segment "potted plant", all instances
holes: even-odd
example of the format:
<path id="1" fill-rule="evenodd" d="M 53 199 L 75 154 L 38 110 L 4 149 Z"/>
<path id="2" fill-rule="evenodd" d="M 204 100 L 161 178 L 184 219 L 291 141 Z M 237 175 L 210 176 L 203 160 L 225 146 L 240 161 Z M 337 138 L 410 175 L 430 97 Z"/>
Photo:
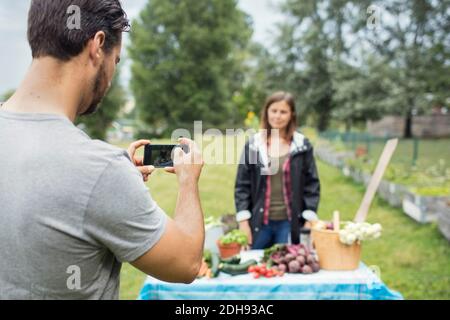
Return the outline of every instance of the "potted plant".
<path id="1" fill-rule="evenodd" d="M 233 256 L 237 254 L 241 251 L 242 246 L 247 245 L 248 241 L 246 234 L 240 230 L 236 229 L 229 232 L 222 236 L 217 240 L 217 244 L 221 258 L 227 258 Z"/>

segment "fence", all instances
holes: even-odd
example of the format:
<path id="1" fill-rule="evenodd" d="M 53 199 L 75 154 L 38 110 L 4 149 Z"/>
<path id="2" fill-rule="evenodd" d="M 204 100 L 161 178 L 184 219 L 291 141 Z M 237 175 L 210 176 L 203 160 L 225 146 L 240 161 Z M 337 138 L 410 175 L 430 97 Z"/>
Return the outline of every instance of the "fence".
<path id="1" fill-rule="evenodd" d="M 354 151 L 357 156 L 366 155 L 370 158 L 379 156 L 387 140 L 388 140 L 394 137 L 387 135 L 383 137 L 374 136 L 368 133 L 356 132 L 325 131 L 319 134 L 320 137 L 334 143 L 340 143 L 344 146 L 346 150 Z M 400 139 L 398 150 L 399 150 L 393 160 L 405 163 L 408 163 L 413 166 L 416 166 L 419 159 L 420 139 L 416 138 L 411 139 Z"/>

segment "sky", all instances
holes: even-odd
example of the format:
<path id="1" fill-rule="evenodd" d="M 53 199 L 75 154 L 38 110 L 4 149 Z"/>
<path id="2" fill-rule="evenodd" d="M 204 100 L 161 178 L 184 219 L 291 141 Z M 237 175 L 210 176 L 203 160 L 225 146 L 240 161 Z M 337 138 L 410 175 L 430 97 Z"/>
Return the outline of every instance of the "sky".
<path id="1" fill-rule="evenodd" d="M 30 0 L 18 0 L 14 1 L 6 0 L 0 0 L 0 95 L 7 91 L 18 87 L 28 68 L 31 62 L 31 54 L 26 37 L 27 23 L 27 16 Z M 268 43 L 272 42 L 275 25 L 282 20 L 282 16 L 278 13 L 275 7 L 282 0 L 239 0 L 239 8 L 252 16 L 254 23 L 254 31 L 253 40 L 263 43 Z M 130 20 L 137 17 L 147 0 L 122 0 L 122 4 Z M 122 80 L 126 86 L 131 76 L 129 69 L 129 61 L 125 60 L 125 64 L 122 71 Z M 129 36 L 125 33 L 124 40 L 125 47 L 129 42 Z M 126 50 L 122 51 L 126 56 Z"/>

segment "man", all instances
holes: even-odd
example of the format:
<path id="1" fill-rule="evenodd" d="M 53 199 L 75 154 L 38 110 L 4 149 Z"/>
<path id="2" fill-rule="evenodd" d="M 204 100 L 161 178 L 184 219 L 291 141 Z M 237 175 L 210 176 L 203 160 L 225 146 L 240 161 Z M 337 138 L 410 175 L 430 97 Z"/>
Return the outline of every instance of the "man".
<path id="1" fill-rule="evenodd" d="M 204 162 L 197 147 L 191 140 L 181 139 L 180 144 L 189 144 L 189 153 L 184 153 L 179 147 L 175 154 L 174 167 L 165 170 L 176 174 L 179 186 L 179 192 L 173 219 L 169 218 L 152 199 L 144 183 L 153 169 L 142 166 L 142 159 L 135 157 L 136 150 L 150 141 L 143 140 L 132 144 L 127 152 L 102 142 L 92 140 L 73 125 L 76 116 L 93 113 L 109 86 L 121 54 L 121 34 L 130 26 L 118 0 L 33 0 L 29 11 L 28 26 L 28 38 L 34 59 L 25 78 L 16 92 L 0 109 L 0 299 L 118 299 L 120 264 L 126 261 L 145 273 L 165 281 L 189 283 L 194 280 L 200 267 L 204 237 L 203 215 L 199 199 L 198 182 Z M 78 7 L 81 19 L 80 28 L 68 28 L 69 8 Z"/>

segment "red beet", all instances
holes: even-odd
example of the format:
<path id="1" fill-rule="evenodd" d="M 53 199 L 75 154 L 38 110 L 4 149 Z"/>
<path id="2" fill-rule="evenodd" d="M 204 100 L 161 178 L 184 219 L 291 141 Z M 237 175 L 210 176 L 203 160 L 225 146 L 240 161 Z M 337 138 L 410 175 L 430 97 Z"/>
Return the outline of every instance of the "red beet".
<path id="1" fill-rule="evenodd" d="M 279 264 L 278 266 L 278 270 L 285 272 L 287 271 L 287 267 L 286 264 Z"/>
<path id="2" fill-rule="evenodd" d="M 289 245 L 285 248 L 287 248 L 288 253 L 292 254 L 294 257 L 298 256 L 299 245 Z"/>
<path id="3" fill-rule="evenodd" d="M 312 264 L 316 262 L 314 258 L 314 256 L 310 255 L 308 255 L 306 259 L 307 264 Z"/>
<path id="4" fill-rule="evenodd" d="M 302 273 L 306 274 L 310 274 L 313 273 L 313 270 L 310 266 L 306 265 L 302 267 Z"/>
<path id="5" fill-rule="evenodd" d="M 296 259 L 296 261 L 298 261 L 302 267 L 304 264 L 305 266 L 306 260 L 304 256 L 297 256 Z"/>
<path id="6" fill-rule="evenodd" d="M 295 257 L 295 256 L 289 253 L 285 255 L 285 261 L 288 263 L 296 258 Z"/>
<path id="7" fill-rule="evenodd" d="M 314 273 L 319 272 L 320 268 L 319 264 L 318 263 L 314 263 L 312 266 L 312 269 Z"/>
<path id="8" fill-rule="evenodd" d="M 300 265 L 298 261 L 294 260 L 289 263 L 288 268 L 290 273 L 298 273 L 300 270 Z"/>
<path id="9" fill-rule="evenodd" d="M 278 252 L 274 253 L 270 256 L 270 258 L 271 260 L 277 264 L 279 264 L 283 262 L 282 259 L 281 254 Z"/>

